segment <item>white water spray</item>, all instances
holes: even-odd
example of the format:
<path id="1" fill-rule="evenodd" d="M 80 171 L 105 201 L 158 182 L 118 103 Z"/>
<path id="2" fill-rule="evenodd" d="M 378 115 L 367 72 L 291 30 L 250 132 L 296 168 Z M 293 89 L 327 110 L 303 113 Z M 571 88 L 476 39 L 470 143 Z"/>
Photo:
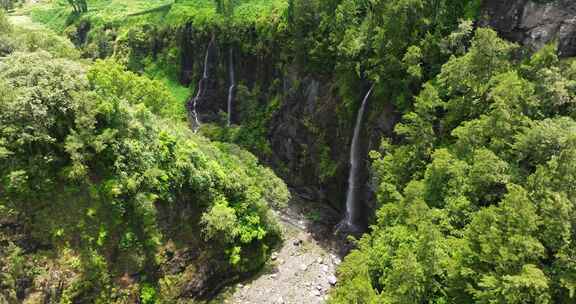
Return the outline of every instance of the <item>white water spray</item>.
<path id="1" fill-rule="evenodd" d="M 369 98 L 374 87 L 374 85 L 372 85 L 364 98 L 358 113 L 357 116 L 354 132 L 350 150 L 351 150 L 350 157 L 350 170 L 349 174 L 346 207 L 346 223 L 348 227 L 354 227 L 355 216 L 358 187 L 358 176 L 360 151 L 358 146 L 359 138 L 364 116 L 366 105 Z"/>
<path id="2" fill-rule="evenodd" d="M 201 123 L 200 122 L 199 116 L 197 112 L 197 103 L 199 99 L 202 95 L 204 90 L 205 83 L 208 79 L 209 59 L 210 50 L 214 39 L 213 37 L 208 45 L 205 56 L 204 62 L 204 66 L 203 75 L 198 84 L 198 88 L 197 93 L 193 100 L 192 109 L 192 128 L 194 133 L 196 133 L 200 127 Z"/>
<path id="3" fill-rule="evenodd" d="M 233 103 L 235 86 L 236 86 L 235 80 L 234 61 L 233 54 L 233 50 L 234 49 L 230 48 L 229 57 L 229 69 L 230 85 L 228 93 L 227 109 L 228 117 L 227 122 L 227 126 L 230 127 L 232 122 L 232 107 Z"/>

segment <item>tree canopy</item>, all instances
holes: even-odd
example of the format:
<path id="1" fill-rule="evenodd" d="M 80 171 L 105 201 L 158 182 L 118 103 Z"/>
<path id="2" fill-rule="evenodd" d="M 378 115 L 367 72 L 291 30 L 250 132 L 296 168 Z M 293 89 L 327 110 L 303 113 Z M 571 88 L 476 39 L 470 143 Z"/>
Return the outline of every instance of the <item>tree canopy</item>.
<path id="1" fill-rule="evenodd" d="M 26 230 L 30 238 L 24 242 L 57 253 L 63 260 L 53 261 L 50 256 L 36 250 L 25 252 L 20 242 L 0 234 L 0 242 L 8 244 L 0 250 L 0 301 L 11 303 L 20 299 L 16 292 L 21 280 L 29 280 L 35 284 L 64 284 L 45 288 L 60 288 L 62 302 L 119 303 L 135 296 L 171 302 L 181 295 L 159 287 L 186 283 L 187 276 L 200 274 L 193 267 L 181 270 L 181 277 L 163 270 L 173 251 L 198 249 L 203 255 L 201 259 L 188 262 L 199 267 L 217 267 L 221 273 L 245 273 L 260 268 L 281 235 L 268 207 L 284 205 L 290 197 L 286 186 L 271 170 L 263 167 L 253 155 L 231 144 L 215 143 L 193 134 L 181 120 L 174 120 L 170 109 L 177 104 L 162 83 L 128 71 L 113 60 L 100 61 L 90 64 L 78 62 L 73 53 L 70 57 L 58 43 L 38 43 L 35 50 L 29 50 L 27 40 L 17 32 L 6 38 L 15 48 L 0 64 L 0 218 Z M 124 273 L 141 275 L 139 290 L 117 290 L 114 278 Z M 39 274 L 50 270 L 54 266 L 67 274 L 62 280 L 45 283 Z"/>
<path id="2" fill-rule="evenodd" d="M 382 206 L 371 232 L 359 241 L 359 247 L 348 256 L 340 269 L 342 281 L 331 296 L 331 303 L 566 303 L 574 301 L 576 266 L 570 257 L 575 250 L 574 217 L 575 134 L 574 90 L 566 88 L 576 67 L 569 61 L 559 61 L 553 44 L 526 59 L 514 56 L 516 46 L 497 37 L 496 33 L 488 29 L 477 29 L 469 48 L 463 55 L 453 57 L 443 66 L 439 75 L 424 85 L 415 102 L 413 111 L 407 112 L 395 131 L 403 138 L 401 144 L 393 145 L 385 141 L 380 152 L 373 153 L 376 178 L 379 183 L 378 200 Z M 550 81 L 545 81 L 536 74 L 550 73 Z M 553 96 L 560 93 L 564 102 Z"/>

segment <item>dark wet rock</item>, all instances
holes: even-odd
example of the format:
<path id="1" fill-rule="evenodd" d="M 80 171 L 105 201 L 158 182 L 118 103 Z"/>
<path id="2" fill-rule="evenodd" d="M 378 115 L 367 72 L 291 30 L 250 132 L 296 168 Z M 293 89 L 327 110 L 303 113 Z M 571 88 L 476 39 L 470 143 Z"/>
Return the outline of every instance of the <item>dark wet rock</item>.
<path id="1" fill-rule="evenodd" d="M 73 40 L 75 44 L 75 45 L 80 46 L 84 45 L 86 43 L 88 34 L 91 28 L 91 24 L 89 20 L 82 20 L 78 25 L 76 31 L 76 40 Z"/>
<path id="2" fill-rule="evenodd" d="M 576 2 L 572 0 L 562 0 L 550 1 L 542 0 L 538 1 L 532 0 L 512 0 L 508 1 L 496 0 L 487 0 L 483 2 L 481 26 L 489 26 L 495 29 L 505 38 L 524 45 L 533 50 L 537 50 L 546 44 L 557 39 L 559 43 L 559 55 L 563 57 L 570 57 L 576 55 Z"/>
<path id="3" fill-rule="evenodd" d="M 200 254 L 199 250 L 195 250 L 186 248 L 188 249 L 173 252 L 168 250 L 163 253 L 167 257 L 167 261 L 161 266 L 161 271 L 166 274 L 177 274 L 182 272 L 186 269 L 187 265 L 189 265 L 194 261 L 198 259 Z"/>
<path id="4" fill-rule="evenodd" d="M 264 108 L 273 100 L 278 101 L 279 107 L 271 116 L 266 126 L 266 134 L 272 152 L 264 154 L 257 150 L 251 150 L 268 165 L 295 191 L 307 200 L 320 201 L 328 205 L 343 217 L 349 168 L 350 144 L 353 133 L 355 113 L 349 113 L 339 95 L 334 75 L 313 74 L 295 63 L 286 62 L 274 52 L 255 54 L 234 46 L 216 33 L 214 42 L 209 50 L 209 64 L 208 79 L 205 83 L 205 91 L 197 103 L 197 110 L 201 123 L 222 122 L 223 114 L 227 112 L 227 103 L 229 84 L 229 49 L 235 48 L 235 71 L 238 88 L 234 106 L 234 123 L 247 125 L 249 117 L 242 111 L 243 101 L 252 98 Z M 366 185 L 362 190 L 362 197 L 364 218 L 368 219 L 375 204 L 375 198 L 367 184 L 369 179 L 368 168 L 368 150 L 378 149 L 382 135 L 391 135 L 398 118 L 389 104 L 383 108 L 368 109 L 362 136 L 362 146 L 363 164 L 361 180 Z M 212 37 L 197 31 L 190 25 L 180 30 L 181 68 L 180 83 L 196 85 L 202 76 L 206 51 Z M 361 87 L 358 91 L 359 102 L 366 90 Z M 375 104 L 387 104 L 381 100 L 371 100 Z M 191 91 L 191 98 L 198 92 Z"/>
<path id="5" fill-rule="evenodd" d="M 214 261 L 206 261 L 206 263 L 198 263 L 196 268 L 192 271 L 189 271 L 190 276 L 181 291 L 180 296 L 182 298 L 205 299 L 210 299 L 227 284 L 234 280 L 234 276 L 230 274 L 228 265 Z"/>

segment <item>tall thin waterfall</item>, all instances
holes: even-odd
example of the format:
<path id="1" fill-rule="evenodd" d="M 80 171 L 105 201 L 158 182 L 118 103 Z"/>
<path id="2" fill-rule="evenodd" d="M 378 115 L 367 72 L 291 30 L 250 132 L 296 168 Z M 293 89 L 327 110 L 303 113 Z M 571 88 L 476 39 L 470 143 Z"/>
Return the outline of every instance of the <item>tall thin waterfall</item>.
<path id="1" fill-rule="evenodd" d="M 358 180 L 358 175 L 360 156 L 360 151 L 358 146 L 360 133 L 363 122 L 366 105 L 369 98 L 374 87 L 374 85 L 372 85 L 364 98 L 361 106 L 358 112 L 352 141 L 350 151 L 351 149 L 350 158 L 350 170 L 349 174 L 346 207 L 346 224 L 350 227 L 354 227 L 354 222 L 356 219 L 356 214 L 357 194 L 359 189 Z"/>
<path id="2" fill-rule="evenodd" d="M 231 46 L 229 53 L 229 69 L 230 85 L 228 93 L 227 109 L 228 117 L 227 122 L 227 126 L 230 127 L 232 122 L 232 109 L 234 96 L 234 92 L 236 84 L 235 81 L 234 60 L 233 48 Z"/>
<path id="3" fill-rule="evenodd" d="M 193 98 L 192 109 L 192 128 L 195 134 L 197 132 L 201 124 L 199 118 L 197 111 L 197 102 L 202 96 L 204 92 L 204 87 L 209 76 L 208 74 L 209 66 L 209 56 L 212 44 L 214 41 L 214 36 L 207 47 L 204 62 L 204 66 L 203 75 L 198 84 L 198 88 L 196 96 Z"/>

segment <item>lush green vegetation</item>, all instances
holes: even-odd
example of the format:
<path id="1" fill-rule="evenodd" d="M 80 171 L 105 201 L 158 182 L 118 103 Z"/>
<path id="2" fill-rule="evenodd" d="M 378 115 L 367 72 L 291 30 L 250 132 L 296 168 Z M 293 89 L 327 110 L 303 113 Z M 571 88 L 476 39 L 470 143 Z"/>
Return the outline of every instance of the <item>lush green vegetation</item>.
<path id="1" fill-rule="evenodd" d="M 0 13 L 1 45 L 10 45 L 0 66 L 0 88 L 3 93 L 0 102 L 0 213 L 2 222 L 23 229 L 25 236 L 1 234 L 0 266 L 1 271 L 0 301 L 11 303 L 21 300 L 22 288 L 56 290 L 62 303 L 123 303 L 130 298 L 139 297 L 145 303 L 162 302 L 170 303 L 183 296 L 172 290 L 197 274 L 196 269 L 221 262 L 220 271 L 228 277 L 258 269 L 265 261 L 270 249 L 280 239 L 279 230 L 269 212 L 269 205 L 285 205 L 289 195 L 285 185 L 268 169 L 261 167 L 255 157 L 235 146 L 210 142 L 191 133 L 186 123 L 172 119 L 181 114 L 180 106 L 162 83 L 134 74 L 111 60 L 87 64 L 79 63 L 73 47 L 41 31 L 30 33 L 14 30 Z M 200 251 L 202 258 L 190 261 L 187 270 L 169 274 L 162 270 L 170 262 L 168 253 L 184 249 Z M 51 279 L 44 277 L 55 269 L 63 275 Z M 118 280 L 126 280 L 128 287 L 119 288 Z M 31 35 L 40 36 L 32 40 Z"/>
<path id="2" fill-rule="evenodd" d="M 359 241 L 359 248 L 349 255 L 340 269 L 343 281 L 332 295 L 332 303 L 566 303 L 574 301 L 576 267 L 572 258 L 574 251 L 574 219 L 575 137 L 574 76 L 576 65 L 558 60 L 554 46 L 549 46 L 530 57 L 522 58 L 515 56 L 516 46 L 502 40 L 491 30 L 479 29 L 475 33 L 468 51 L 444 64 L 439 75 L 425 85 L 416 99 L 413 110 L 405 114 L 403 122 L 396 127 L 396 132 L 404 137 L 402 143 L 396 146 L 384 141 L 381 153 L 373 153 L 375 171 L 380 184 L 378 195 L 382 207 L 371 233 Z"/>
<path id="3" fill-rule="evenodd" d="M 330 303 L 571 303 L 576 301 L 576 213 L 576 120 L 576 62 L 558 58 L 555 45 L 549 45 L 533 54 L 500 38 L 493 30 L 474 27 L 480 8 L 480 0 L 186 0 L 171 2 L 139 0 L 92 0 L 83 14 L 74 14 L 65 0 L 35 7 L 31 16 L 74 41 L 78 50 L 64 39 L 39 31 L 23 32 L 0 18 L 0 55 L 7 56 L 0 65 L 0 102 L 0 209 L 10 218 L 23 219 L 33 238 L 50 247 L 31 256 L 11 240 L 0 263 L 8 286 L 0 285 L 0 290 L 15 290 L 15 277 L 24 276 L 40 281 L 34 258 L 54 262 L 74 274 L 63 298 L 121 302 L 127 296 L 115 289 L 114 280 L 126 273 L 143 273 L 135 288 L 143 303 L 176 301 L 179 288 L 197 273 L 199 261 L 182 273 L 167 275 L 161 271 L 171 247 L 201 247 L 203 261 L 224 259 L 228 268 L 239 273 L 253 270 L 262 264 L 279 233 L 268 213 L 268 205 L 283 205 L 289 197 L 285 186 L 271 171 L 260 166 L 255 157 L 234 145 L 211 142 L 188 131 L 184 105 L 200 76 L 208 43 L 214 38 L 222 51 L 234 50 L 245 61 L 242 74 L 255 77 L 238 80 L 236 114 L 242 119 L 229 129 L 221 118 L 204 124 L 201 133 L 217 141 L 235 143 L 268 160 L 274 152 L 268 140 L 271 120 L 289 102 L 304 103 L 296 93 L 309 74 L 325 81 L 336 97 L 326 102 L 340 131 L 353 123 L 365 87 L 375 85 L 368 121 L 375 121 L 388 105 L 402 118 L 390 138 L 383 138 L 380 150 L 371 152 L 371 175 L 377 190 L 378 211 L 369 232 L 361 238 L 339 269 L 339 283 L 330 295 Z M 340 171 L 320 123 L 297 111 L 298 121 L 316 140 L 314 160 L 319 164 L 318 181 L 325 182 Z M 227 83 L 226 63 L 221 58 L 214 68 L 216 80 Z M 80 65 L 78 57 L 98 60 Z M 174 217 L 184 207 L 184 217 Z"/>

